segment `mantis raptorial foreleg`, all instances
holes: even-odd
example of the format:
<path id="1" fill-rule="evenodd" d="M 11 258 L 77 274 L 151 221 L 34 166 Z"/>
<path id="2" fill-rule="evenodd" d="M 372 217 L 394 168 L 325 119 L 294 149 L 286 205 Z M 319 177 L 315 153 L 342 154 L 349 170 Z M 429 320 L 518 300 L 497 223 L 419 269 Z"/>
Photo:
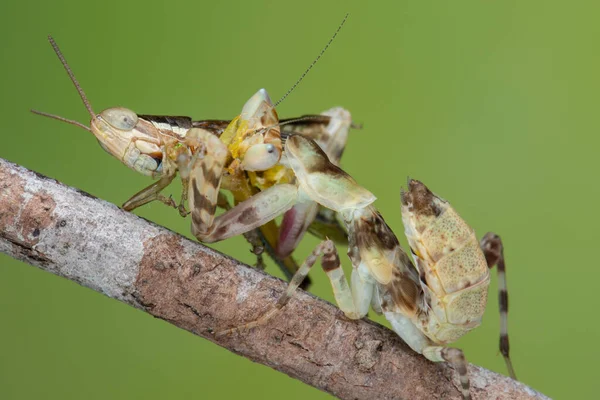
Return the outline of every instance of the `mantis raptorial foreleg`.
<path id="1" fill-rule="evenodd" d="M 287 184 L 280 184 L 258 193 L 252 197 L 238 204 L 228 211 L 215 218 L 204 205 L 208 203 L 205 197 L 199 193 L 192 177 L 191 183 L 192 187 L 190 191 L 190 203 L 192 207 L 192 232 L 199 240 L 211 243 L 244 233 L 259 227 L 291 208 L 296 201 L 299 191 L 295 185 Z"/>

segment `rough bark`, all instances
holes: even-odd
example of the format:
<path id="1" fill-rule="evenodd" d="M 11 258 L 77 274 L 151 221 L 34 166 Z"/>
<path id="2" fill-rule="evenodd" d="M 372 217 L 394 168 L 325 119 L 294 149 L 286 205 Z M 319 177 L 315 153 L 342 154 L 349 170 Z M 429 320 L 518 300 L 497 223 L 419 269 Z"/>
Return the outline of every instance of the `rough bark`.
<path id="1" fill-rule="evenodd" d="M 353 321 L 347 319 L 336 307 L 300 290 L 286 307 L 266 325 L 244 333 L 217 339 L 213 333 L 254 319 L 270 308 L 287 286 L 284 282 L 105 202 L 61 183 L 0 159 L 0 251 L 20 260 L 76 282 L 169 322 L 254 361 L 268 366 L 342 399 L 405 399 L 460 398 L 457 374 L 448 365 L 432 363 L 411 351 L 391 330 L 367 320 Z M 474 399 L 547 399 L 544 395 L 506 377 L 470 364 L 469 370 Z"/>

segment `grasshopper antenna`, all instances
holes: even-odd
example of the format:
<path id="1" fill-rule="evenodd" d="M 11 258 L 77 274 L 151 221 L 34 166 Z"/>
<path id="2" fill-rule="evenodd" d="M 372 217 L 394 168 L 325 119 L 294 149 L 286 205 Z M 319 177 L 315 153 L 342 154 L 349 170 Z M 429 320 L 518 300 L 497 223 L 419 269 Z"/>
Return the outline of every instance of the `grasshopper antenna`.
<path id="1" fill-rule="evenodd" d="M 95 118 L 95 114 L 92 109 L 90 104 L 84 92 L 65 59 L 63 55 L 55 41 L 52 36 L 48 36 L 48 39 L 60 61 L 67 72 L 71 80 L 79 93 L 80 97 L 89 113 L 92 118 Z M 72 120 L 52 114 L 47 113 L 31 109 L 31 112 L 35 114 L 51 118 L 81 127 L 90 132 L 91 132 L 91 129 L 85 125 L 76 121 Z"/>
<path id="2" fill-rule="evenodd" d="M 92 109 L 90 104 L 84 92 L 79 83 L 75 77 L 67 62 L 55 41 L 52 36 L 48 36 L 48 39 L 54 50 L 77 90 L 80 96 L 80 97 L 89 113 L 92 118 L 94 118 L 95 114 Z"/>
<path id="3" fill-rule="evenodd" d="M 71 120 L 66 118 L 51 114 L 36 110 L 32 109 L 31 112 L 35 114 L 51 118 L 77 126 L 78 126 L 90 132 L 91 132 L 91 129 L 87 126 L 77 121 Z"/>
<path id="4" fill-rule="evenodd" d="M 338 34 L 345 23 L 350 13 L 347 13 L 339 26 L 324 48 L 323 48 L 318 56 L 304 72 L 292 87 L 275 103 L 273 107 L 276 108 L 282 101 L 286 99 L 289 94 L 293 91 L 304 78 L 313 67 L 319 60 L 325 52 L 329 47 Z"/>

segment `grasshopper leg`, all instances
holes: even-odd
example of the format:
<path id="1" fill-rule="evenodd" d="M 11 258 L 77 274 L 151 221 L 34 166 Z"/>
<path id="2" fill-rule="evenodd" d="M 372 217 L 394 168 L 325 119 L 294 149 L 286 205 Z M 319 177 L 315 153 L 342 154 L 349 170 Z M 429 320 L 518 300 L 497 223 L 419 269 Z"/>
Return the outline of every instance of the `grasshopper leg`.
<path id="1" fill-rule="evenodd" d="M 171 175 L 165 176 L 150 185 L 134 195 L 121 206 L 127 211 L 130 211 L 152 201 L 158 200 L 167 205 L 174 208 L 178 207 L 172 198 L 165 196 L 159 193 L 172 182 L 176 175 Z"/>
<path id="2" fill-rule="evenodd" d="M 503 245 L 500 236 L 489 231 L 481 240 L 480 245 L 485 256 L 489 269 L 495 265 L 497 266 L 500 314 L 500 350 L 503 355 L 508 370 L 511 377 L 516 380 L 516 376 L 509 354 L 508 322 L 507 318 L 508 310 L 508 298 L 506 274 L 505 261 L 503 251 Z"/>
<path id="3" fill-rule="evenodd" d="M 164 176 L 160 179 L 137 193 L 124 203 L 122 207 L 127 211 L 131 211 L 134 209 L 153 201 L 159 201 L 173 208 L 178 208 L 176 204 L 172 198 L 165 196 L 159 193 L 172 182 L 176 175 L 176 173 L 172 173 Z M 145 142 L 159 146 L 162 144 L 158 141 L 153 139 L 136 137 L 131 140 L 129 147 L 135 146 L 136 141 Z M 124 153 L 128 153 L 127 149 Z"/>
<path id="4" fill-rule="evenodd" d="M 182 177 L 182 191 L 180 200 L 179 205 L 176 206 L 177 209 L 182 217 L 185 217 L 190 214 L 190 211 L 186 210 L 185 205 L 185 204 L 188 199 L 188 191 L 189 185 L 188 178 Z"/>

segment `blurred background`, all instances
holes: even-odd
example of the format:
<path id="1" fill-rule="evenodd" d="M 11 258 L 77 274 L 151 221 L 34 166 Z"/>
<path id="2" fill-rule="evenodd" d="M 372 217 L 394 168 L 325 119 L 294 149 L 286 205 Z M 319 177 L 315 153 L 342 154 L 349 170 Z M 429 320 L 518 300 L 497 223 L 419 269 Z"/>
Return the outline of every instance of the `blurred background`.
<path id="1" fill-rule="evenodd" d="M 180 1 L 27 2 L 6 0 L 0 6 L 2 130 L 0 156 L 119 205 L 151 182 L 104 153 L 89 132 L 28 113 L 31 107 L 87 123 L 89 117 L 45 37 L 53 34 L 96 110 L 120 105 L 144 114 L 189 115 L 196 119 L 233 118 L 256 90 L 264 86 L 276 100 L 288 90 L 327 42 L 347 11 L 351 17 L 328 52 L 278 110 L 282 118 L 317 112 L 339 105 L 346 107 L 365 128 L 352 131 L 342 165 L 347 171 L 379 197 L 376 204 L 405 246 L 399 207 L 399 190 L 409 176 L 419 179 L 454 206 L 481 236 L 491 230 L 501 235 L 505 243 L 510 304 L 509 329 L 513 361 L 520 380 L 554 398 L 594 398 L 600 332 L 595 291 L 600 283 L 600 272 L 596 264 L 598 232 L 598 123 L 600 4 L 592 1 L 420 2 L 306 1 L 282 4 L 274 1 L 228 2 Z M 92 291 L 0 254 L 0 399 L 157 399 L 198 398 L 325 399 L 329 396 L 284 375 L 234 355 L 217 346 Z M 495 270 L 484 324 L 458 342 L 469 361 L 504 374 L 506 370 L 498 348 L 499 321 Z M 161 204 L 151 204 L 136 211 L 140 215 L 190 237 L 189 222 Z M 243 239 L 235 238 L 213 246 L 245 262 L 254 262 Z M 314 269 L 312 292 L 332 302 L 332 292 L 322 270 Z M 295 257 L 301 261 L 318 242 L 310 236 L 299 247 Z M 266 271 L 281 276 L 271 262 Z M 168 189 L 178 199 L 179 185 Z"/>

